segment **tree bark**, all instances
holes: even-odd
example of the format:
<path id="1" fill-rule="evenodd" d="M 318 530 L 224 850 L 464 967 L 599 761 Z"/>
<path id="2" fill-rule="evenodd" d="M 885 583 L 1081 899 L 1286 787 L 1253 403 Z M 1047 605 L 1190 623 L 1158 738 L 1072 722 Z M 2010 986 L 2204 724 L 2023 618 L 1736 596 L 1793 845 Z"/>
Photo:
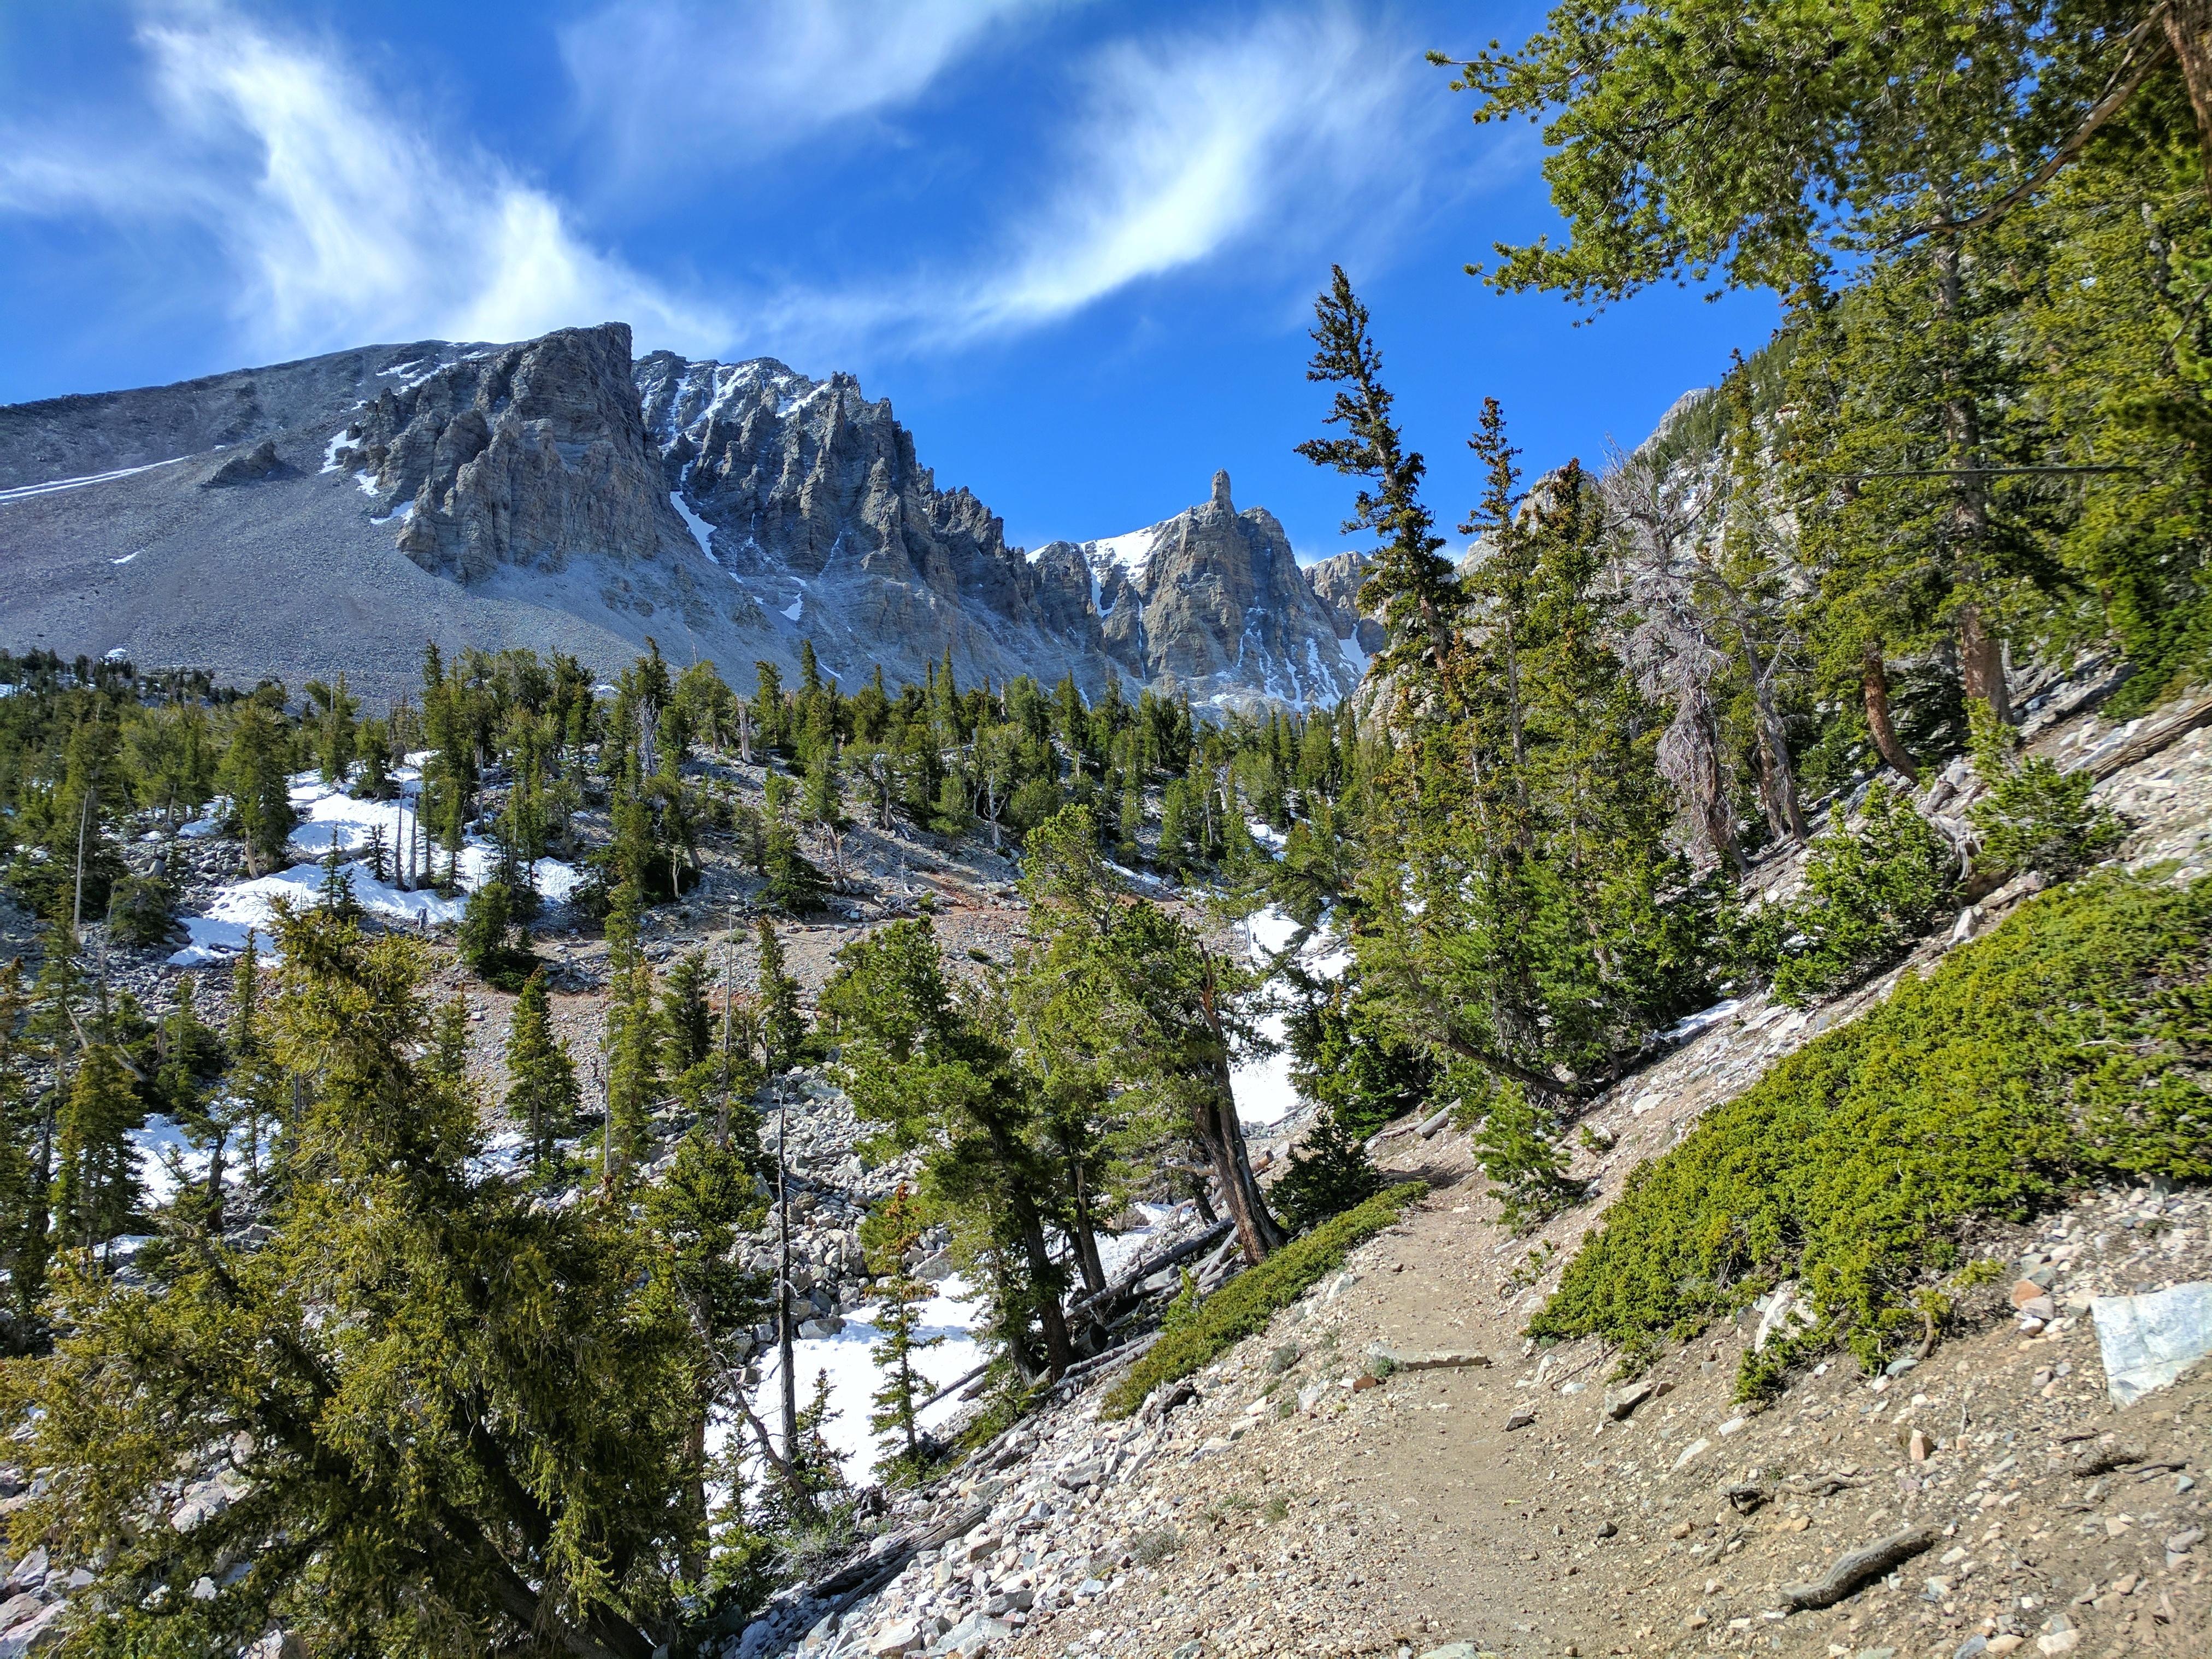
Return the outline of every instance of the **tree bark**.
<path id="1" fill-rule="evenodd" d="M 1949 388 L 1944 406 L 1945 433 L 1954 469 L 1952 525 L 1956 547 L 1953 560 L 1953 585 L 1964 595 L 1956 611 L 1963 692 L 1967 698 L 1984 700 L 1998 720 L 2009 725 L 2011 717 L 2002 639 L 1990 630 L 1978 590 L 1986 574 L 1983 561 L 1989 534 L 1988 486 L 1979 467 L 1978 409 L 1972 391 L 1961 383 L 1955 357 L 1945 372 Z M 1956 338 L 1964 328 L 1960 321 L 1962 281 L 1960 242 L 1956 235 L 1944 239 L 1936 250 L 1938 313 L 1947 333 Z"/>
<path id="2" fill-rule="evenodd" d="M 2212 204 L 2212 0 L 2167 0 L 2164 19 L 2166 33 L 2179 64 L 2196 118 L 2207 200 Z"/>
<path id="3" fill-rule="evenodd" d="M 1097 1295 L 1105 1288 L 1106 1279 L 1096 1237 L 1096 1230 L 1081 1161 L 1075 1151 L 1063 1145 L 1073 1206 L 1073 1240 L 1078 1265 L 1087 1294 Z"/>
<path id="4" fill-rule="evenodd" d="M 1212 1164 L 1248 1263 L 1255 1265 L 1288 1240 L 1269 1211 L 1251 1167 L 1235 1102 L 1228 1037 L 1219 1007 L 1211 953 L 1206 957 L 1206 975 L 1200 1006 L 1212 1038 L 1211 1061 L 1212 1091 L 1194 1107 L 1194 1128 Z"/>
<path id="5" fill-rule="evenodd" d="M 1909 782 L 1917 783 L 1917 769 L 1896 735 L 1891 719 L 1882 647 L 1879 641 L 1869 640 L 1862 649 L 1861 681 L 1868 723 L 1873 743 L 1883 761 Z"/>
<path id="6" fill-rule="evenodd" d="M 1217 1066 L 1216 1090 L 1194 1112 L 1196 1133 L 1206 1147 L 1217 1178 L 1221 1182 L 1224 1201 L 1237 1228 L 1239 1246 L 1249 1265 L 1255 1265 L 1287 1241 L 1268 1208 L 1250 1166 L 1224 1057 Z"/>

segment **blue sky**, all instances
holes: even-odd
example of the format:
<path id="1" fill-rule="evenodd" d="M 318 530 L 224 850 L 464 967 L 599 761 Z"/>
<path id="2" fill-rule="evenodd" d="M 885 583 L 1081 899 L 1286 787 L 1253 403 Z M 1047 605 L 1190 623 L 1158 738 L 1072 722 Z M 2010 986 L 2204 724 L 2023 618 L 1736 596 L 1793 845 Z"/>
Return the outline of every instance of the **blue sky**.
<path id="1" fill-rule="evenodd" d="M 1478 488 L 1462 444 L 1483 396 L 1498 396 L 1527 461 L 1539 467 L 1639 440 L 1673 399 L 1765 338 L 1776 314 L 1767 296 L 1656 292 L 1589 320 L 1554 297 L 1498 295 L 1461 270 L 1494 241 L 1554 231 L 1535 128 L 1483 128 L 1421 52 L 1523 38 L 1541 19 L 1534 6 L 1013 0 L 570 0 L 535 6 L 86 0 L 0 11 L 0 403 L 166 380 L 375 341 L 523 337 L 562 325 L 629 320 L 639 343 L 703 356 L 774 356 L 816 377 L 842 368 L 893 404 L 941 484 L 971 487 L 1023 544 L 1121 532 L 1201 500 L 1216 466 L 1231 470 L 1239 504 L 1273 507 L 1304 557 L 1336 551 L 1351 485 L 1291 454 L 1327 406 L 1303 374 L 1312 296 L 1340 261 L 1369 304 L 1412 442 L 1429 454 L 1438 518 L 1455 523 Z"/>

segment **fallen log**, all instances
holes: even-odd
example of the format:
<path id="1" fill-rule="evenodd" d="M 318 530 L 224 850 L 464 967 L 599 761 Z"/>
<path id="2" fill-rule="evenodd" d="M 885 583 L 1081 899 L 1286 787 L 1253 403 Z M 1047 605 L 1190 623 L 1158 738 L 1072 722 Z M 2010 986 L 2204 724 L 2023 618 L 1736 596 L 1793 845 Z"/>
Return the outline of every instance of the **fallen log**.
<path id="1" fill-rule="evenodd" d="M 1842 1601 L 1869 1579 L 1882 1574 L 1932 1547 L 1939 1534 L 1933 1527 L 1907 1528 L 1844 1553 L 1819 1581 L 1783 1586 L 1781 1598 L 1792 1607 L 1805 1610 L 1825 1608 Z"/>
<path id="2" fill-rule="evenodd" d="M 2185 707 L 2166 719 L 2148 723 L 2132 738 L 2093 764 L 2091 773 L 2100 783 L 2128 767 L 2142 762 L 2203 725 L 2212 723 L 2212 697 L 2206 697 Z"/>
<path id="3" fill-rule="evenodd" d="M 1226 1217 L 1203 1231 L 1137 1265 L 1099 1291 L 1073 1299 L 1067 1306 L 1067 1318 L 1097 1317 L 1097 1310 L 1128 1294 L 1135 1286 L 1168 1267 L 1173 1267 L 1213 1245 L 1233 1231 L 1233 1221 Z"/>

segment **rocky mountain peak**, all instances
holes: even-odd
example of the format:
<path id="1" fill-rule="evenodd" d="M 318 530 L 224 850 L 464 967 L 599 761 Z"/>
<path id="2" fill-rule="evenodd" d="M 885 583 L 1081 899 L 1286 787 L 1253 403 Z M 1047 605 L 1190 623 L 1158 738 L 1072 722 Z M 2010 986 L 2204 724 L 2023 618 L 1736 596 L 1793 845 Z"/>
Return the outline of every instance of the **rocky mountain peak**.
<path id="1" fill-rule="evenodd" d="M 804 641 L 839 678 L 920 678 L 949 652 L 963 681 L 1072 676 L 1088 695 L 1117 677 L 1211 706 L 1332 704 L 1358 684 L 1364 659 L 1265 508 L 1237 508 L 1224 471 L 1198 504 L 1130 534 L 1024 550 L 1008 544 L 1002 520 L 966 488 L 941 488 L 890 407 L 843 372 L 815 380 L 771 357 L 724 362 L 656 351 L 634 362 L 629 327 L 613 322 L 507 344 L 428 342 L 370 347 L 183 384 L 0 409 L 0 621 L 36 643 L 296 681 L 344 670 L 371 695 L 398 695 L 412 684 L 412 641 L 568 651 L 611 671 L 654 637 L 672 656 L 716 661 L 732 681 L 748 681 L 756 659 L 794 667 Z"/>
<path id="2" fill-rule="evenodd" d="M 378 520 L 400 516 L 398 548 L 423 568 L 467 582 L 485 579 L 504 564 L 560 570 L 579 553 L 650 559 L 682 541 L 684 529 L 659 486 L 659 467 L 629 380 L 631 331 L 623 323 L 562 331 L 526 343 L 465 355 L 386 387 L 364 406 L 331 452 L 330 466 L 355 471 L 379 505 Z"/>

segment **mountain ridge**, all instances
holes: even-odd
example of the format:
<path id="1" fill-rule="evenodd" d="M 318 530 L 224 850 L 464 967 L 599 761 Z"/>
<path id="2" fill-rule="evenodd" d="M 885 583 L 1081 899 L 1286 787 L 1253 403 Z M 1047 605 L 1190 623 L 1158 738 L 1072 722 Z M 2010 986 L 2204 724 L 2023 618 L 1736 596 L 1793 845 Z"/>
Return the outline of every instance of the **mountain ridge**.
<path id="1" fill-rule="evenodd" d="M 1024 550 L 1007 544 L 1002 520 L 967 488 L 941 489 L 887 399 L 869 399 L 850 374 L 814 380 L 770 357 L 727 363 L 658 351 L 634 358 L 628 325 L 614 322 L 508 344 L 428 341 L 369 346 L 171 384 L 0 406 L 0 625 L 14 645 L 206 668 L 234 678 L 298 680 L 343 670 L 370 695 L 404 695 L 422 637 L 451 648 L 531 644 L 611 670 L 653 636 L 672 656 L 709 659 L 741 682 L 757 659 L 793 667 L 805 639 L 833 671 L 916 678 L 949 651 L 963 678 L 1073 676 L 1087 693 L 1115 678 L 1215 708 L 1333 704 L 1356 687 L 1364 659 L 1342 596 L 1324 601 L 1265 507 L 1236 508 L 1220 472 L 1206 501 L 1122 536 Z M 1146 558 L 1118 562 L 1100 549 L 1139 547 Z"/>

